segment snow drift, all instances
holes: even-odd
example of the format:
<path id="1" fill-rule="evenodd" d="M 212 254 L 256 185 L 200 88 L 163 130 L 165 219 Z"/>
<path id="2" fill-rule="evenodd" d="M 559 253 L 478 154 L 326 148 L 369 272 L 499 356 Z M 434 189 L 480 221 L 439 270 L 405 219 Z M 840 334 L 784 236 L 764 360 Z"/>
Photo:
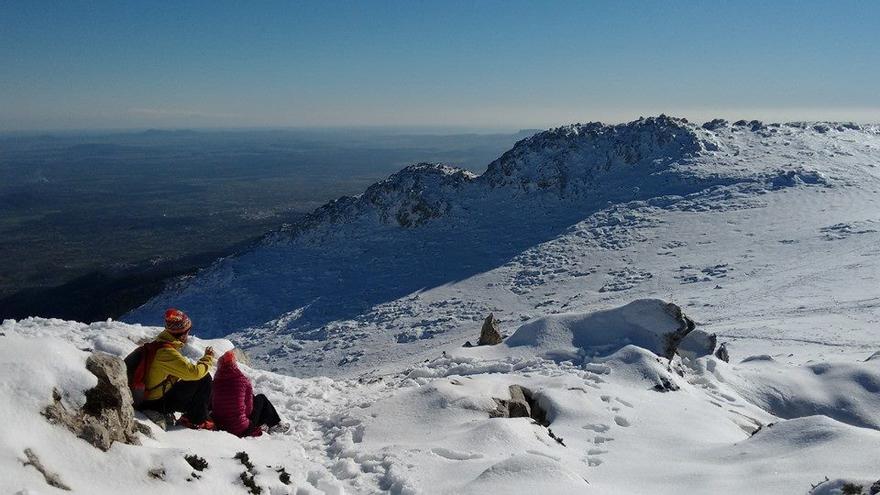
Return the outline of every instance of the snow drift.
<path id="1" fill-rule="evenodd" d="M 584 314 L 560 314 L 543 317 L 519 327 L 513 335 L 505 341 L 509 347 L 528 346 L 548 358 L 565 359 L 591 357 L 608 354 L 630 344 L 644 348 L 668 359 L 673 357 L 679 344 L 695 327 L 694 323 L 682 313 L 677 305 L 654 299 L 638 300 L 619 308 Z"/>

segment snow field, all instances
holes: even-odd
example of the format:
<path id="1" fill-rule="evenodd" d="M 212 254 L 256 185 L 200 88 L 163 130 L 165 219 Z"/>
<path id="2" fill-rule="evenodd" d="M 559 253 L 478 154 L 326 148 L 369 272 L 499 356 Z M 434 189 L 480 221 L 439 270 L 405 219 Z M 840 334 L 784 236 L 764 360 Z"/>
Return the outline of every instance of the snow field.
<path id="1" fill-rule="evenodd" d="M 143 446 L 115 445 L 105 454 L 44 419 L 38 412 L 51 401 L 51 388 L 58 388 L 72 405 L 82 400 L 81 392 L 95 382 L 83 368 L 88 349 L 96 342 L 123 355 L 140 339 L 161 329 L 112 322 L 87 325 L 50 320 L 4 321 L 0 358 L 5 374 L 16 377 L 3 385 L 0 414 L 12 419 L 1 427 L 0 488 L 4 493 L 53 493 L 37 471 L 21 464 L 24 448 L 30 448 L 77 493 L 148 493 L 160 489 L 168 493 L 246 493 L 238 477 L 244 469 L 234 453 L 246 450 L 255 465 L 257 484 L 272 494 L 341 493 L 472 493 L 503 489 L 516 493 L 639 493 L 650 487 L 652 493 L 710 492 L 717 493 L 803 493 L 826 476 L 853 479 L 870 479 L 880 460 L 876 385 L 880 380 L 880 360 L 823 363 L 795 366 L 759 357 L 731 365 L 710 357 L 667 361 L 642 348 L 627 344 L 605 357 L 586 359 L 583 364 L 542 359 L 540 347 L 499 345 L 492 348 L 459 348 L 412 368 L 347 380 L 289 377 L 244 366 L 258 393 L 266 393 L 292 427 L 288 434 L 239 439 L 227 433 L 153 428 L 154 439 L 142 437 Z M 527 418 L 489 418 L 495 398 L 507 399 L 509 384 L 529 388 L 548 415 L 549 427 L 565 446 L 550 437 L 548 429 Z M 194 453 L 207 459 L 210 467 L 196 480 L 183 456 Z M 190 353 L 209 345 L 223 349 L 229 342 L 192 340 Z M 658 392 L 653 387 L 665 377 L 678 391 Z M 291 475 L 291 485 L 282 484 L 276 470 L 282 467 Z M 165 480 L 149 478 L 148 470 L 163 468 Z M 541 335 L 531 334 L 534 345 L 544 341 Z M 608 345 L 599 333 L 595 344 Z"/>

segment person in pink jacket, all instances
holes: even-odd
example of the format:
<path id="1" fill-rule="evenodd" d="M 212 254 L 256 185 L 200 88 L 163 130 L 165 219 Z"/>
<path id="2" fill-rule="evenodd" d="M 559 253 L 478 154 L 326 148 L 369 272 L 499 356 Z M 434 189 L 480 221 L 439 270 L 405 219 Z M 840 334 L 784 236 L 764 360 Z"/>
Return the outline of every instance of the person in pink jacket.
<path id="1" fill-rule="evenodd" d="M 261 394 L 254 396 L 250 380 L 242 372 L 237 365 L 236 358 L 231 350 L 221 356 L 213 381 L 212 398 L 212 416 L 217 428 L 239 436 L 258 436 L 262 434 L 262 426 L 267 426 L 270 432 L 286 429 L 275 409 L 265 395 Z"/>

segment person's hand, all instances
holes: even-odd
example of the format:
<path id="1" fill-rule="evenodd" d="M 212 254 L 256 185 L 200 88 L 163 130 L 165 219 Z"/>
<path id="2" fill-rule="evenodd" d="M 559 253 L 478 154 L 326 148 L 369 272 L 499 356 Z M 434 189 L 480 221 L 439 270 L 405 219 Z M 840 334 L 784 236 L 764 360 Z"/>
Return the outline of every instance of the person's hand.
<path id="1" fill-rule="evenodd" d="M 214 352 L 213 347 L 209 346 L 204 351 L 205 356 L 214 357 Z"/>

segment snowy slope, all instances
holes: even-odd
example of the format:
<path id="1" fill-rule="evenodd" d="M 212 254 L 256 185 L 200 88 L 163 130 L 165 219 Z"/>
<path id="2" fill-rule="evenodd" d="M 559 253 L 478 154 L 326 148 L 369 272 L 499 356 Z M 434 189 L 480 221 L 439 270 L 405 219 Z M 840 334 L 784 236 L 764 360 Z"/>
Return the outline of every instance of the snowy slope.
<path id="1" fill-rule="evenodd" d="M 510 334 L 520 322 L 547 314 L 608 308 L 642 297 L 658 297 L 680 303 L 707 331 L 719 333 L 736 357 L 762 353 L 784 353 L 792 363 L 829 355 L 859 356 L 877 344 L 879 251 L 880 134 L 877 128 L 835 124 L 709 123 L 702 126 L 663 116 L 615 126 L 596 124 L 566 126 L 526 138 L 492 164 L 480 177 L 442 165 L 417 164 L 369 188 L 363 195 L 331 202 L 303 222 L 271 235 L 257 248 L 221 262 L 172 288 L 126 317 L 126 321 L 156 324 L 166 306 L 180 306 L 191 312 L 201 335 L 229 337 L 252 354 L 261 367 L 300 376 L 356 376 L 390 362 L 416 362 L 475 338 L 482 319 L 492 310 Z"/>
<path id="2" fill-rule="evenodd" d="M 223 432 L 153 429 L 154 438 L 141 437 L 143 446 L 116 444 L 105 454 L 40 415 L 56 388 L 70 404 L 82 403 L 82 392 L 95 381 L 84 369 L 85 358 L 92 350 L 123 356 L 141 339 L 161 329 L 110 322 L 89 325 L 37 318 L 0 325 L 0 368 L 6 378 L 0 385 L 0 493 L 65 493 L 48 485 L 34 468 L 23 464 L 26 448 L 38 456 L 43 465 L 75 493 L 102 494 L 191 493 L 247 494 L 238 476 L 246 469 L 233 456 L 245 450 L 255 465 L 257 485 L 270 494 L 414 493 L 558 493 L 562 494 L 803 493 L 827 477 L 870 482 L 880 475 L 878 384 L 880 380 L 880 360 L 819 362 L 801 368 L 763 358 L 732 365 L 710 357 L 668 363 L 647 350 L 629 344 L 609 349 L 610 355 L 577 363 L 548 361 L 536 355 L 546 332 L 526 332 L 515 346 L 460 348 L 411 368 L 386 367 L 382 376 L 367 379 L 295 378 L 242 366 L 258 393 L 266 393 L 293 427 L 287 434 L 241 439 Z M 528 387 L 547 414 L 550 430 L 526 418 L 490 418 L 496 398 L 506 399 L 511 384 Z M 581 325 L 578 342 L 583 346 L 606 345 L 608 340 Z M 184 351 L 198 356 L 207 344 L 224 351 L 231 343 L 193 339 Z M 619 329 L 629 325 L 626 311 L 605 313 L 601 318 Z M 209 463 L 197 478 L 183 456 L 196 453 Z M 662 377 L 679 390 L 666 392 L 653 390 Z M 283 483 L 278 473 L 282 467 L 290 474 L 289 484 Z M 164 470 L 164 479 L 154 479 L 148 471 Z"/>
<path id="3" fill-rule="evenodd" d="M 271 234 L 258 246 L 183 280 L 120 322 L 85 324 L 36 318 L 0 325 L 0 415 L 10 420 L 0 423 L 0 493 L 56 493 L 23 458 L 28 448 L 77 493 L 246 493 L 234 453 L 247 450 L 257 467 L 256 483 L 270 494 L 367 493 L 631 493 L 804 494 L 823 479 L 815 494 L 838 494 L 848 481 L 869 486 L 880 477 L 880 244 L 880 128 L 826 123 L 766 125 L 756 122 L 694 124 L 663 116 L 615 126 L 584 124 L 553 129 L 521 141 L 478 176 L 444 165 L 418 163 L 370 187 L 363 195 L 330 202 L 300 223 Z M 122 356 L 158 328 L 129 323 L 156 324 L 166 306 L 182 307 L 193 316 L 196 336 L 185 351 L 195 358 L 206 344 L 223 351 L 234 344 L 250 354 L 253 366 L 243 369 L 294 425 L 288 434 L 240 440 L 222 432 L 158 431 L 140 447 L 117 444 L 105 454 L 40 416 L 56 387 L 75 405 L 95 379 L 82 369 L 88 352 L 95 350 Z M 677 302 L 702 330 L 729 344 L 730 364 L 712 356 L 659 358 L 663 345 L 654 335 L 676 327 L 658 299 Z M 513 384 L 527 388 L 545 413 L 549 429 L 527 418 L 492 418 Z M 466 348 L 492 311 L 509 339 L 499 346 Z M 190 452 L 204 457 L 211 466 L 196 480 L 182 456 Z M 167 474 L 161 482 L 146 472 L 161 465 Z M 276 468 L 291 473 L 289 486 L 280 481 Z"/>

